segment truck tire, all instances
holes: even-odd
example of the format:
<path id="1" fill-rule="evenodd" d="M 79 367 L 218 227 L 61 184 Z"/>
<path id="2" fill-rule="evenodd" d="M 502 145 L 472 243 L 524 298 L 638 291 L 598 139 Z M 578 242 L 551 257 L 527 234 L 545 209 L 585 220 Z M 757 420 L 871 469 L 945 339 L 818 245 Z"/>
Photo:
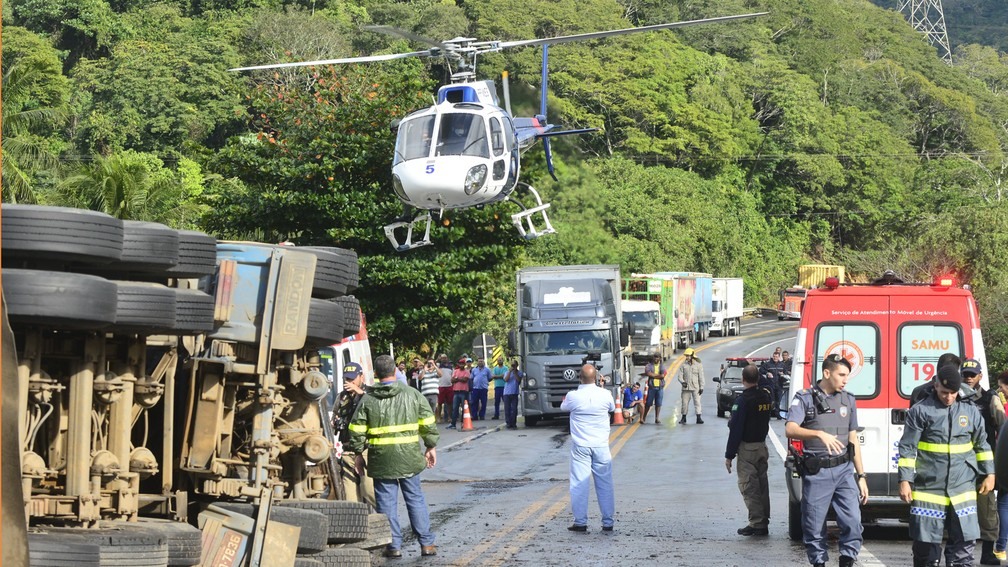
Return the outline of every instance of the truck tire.
<path id="1" fill-rule="evenodd" d="M 270 511 L 270 520 L 301 528 L 297 548 L 297 554 L 314 554 L 326 549 L 326 538 L 329 531 L 329 520 L 324 514 L 310 509 L 279 505 L 284 501 L 275 501 Z M 258 510 L 255 505 L 248 503 L 226 502 L 215 502 L 214 504 L 223 509 L 250 517 L 255 518 Z"/>
<path id="2" fill-rule="evenodd" d="M 171 329 L 179 334 L 197 334 L 212 331 L 214 326 L 215 298 L 197 289 L 183 289 L 179 288 L 174 290 L 176 298 L 176 310 L 175 323 Z"/>
<path id="3" fill-rule="evenodd" d="M 535 427 L 539 423 L 540 419 L 538 416 L 525 416 L 525 423 L 526 427 Z"/>
<path id="4" fill-rule="evenodd" d="M 323 567 L 323 563 L 320 562 L 313 558 L 312 554 L 307 556 L 300 556 L 296 557 L 293 567 Z"/>
<path id="5" fill-rule="evenodd" d="M 366 503 L 346 501 L 317 499 L 306 499 L 302 500 L 281 500 L 276 502 L 277 507 L 292 507 L 319 512 L 328 517 L 328 540 L 330 544 L 358 542 L 367 539 L 368 534 L 370 506 Z"/>
<path id="6" fill-rule="evenodd" d="M 117 302 L 114 332 L 126 331 L 155 334 L 172 330 L 176 321 L 176 294 L 174 289 L 156 283 L 117 281 Z"/>
<path id="7" fill-rule="evenodd" d="M 344 544 L 348 547 L 371 550 L 384 548 L 391 543 L 391 530 L 388 518 L 385 514 L 375 512 L 368 514 L 368 532 L 367 539 L 359 542 Z"/>
<path id="8" fill-rule="evenodd" d="M 297 249 L 316 254 L 317 260 L 312 297 L 329 299 L 341 296 L 347 293 L 350 274 L 349 258 L 344 254 L 342 249 L 323 247 L 301 247 Z"/>
<path id="9" fill-rule="evenodd" d="M 311 348 L 330 345 L 342 341 L 344 332 L 344 310 L 343 306 L 333 301 L 324 299 L 312 298 L 310 302 L 306 343 L 306 347 Z"/>
<path id="10" fill-rule="evenodd" d="M 165 271 L 167 276 L 178 279 L 197 278 L 214 274 L 216 266 L 216 239 L 204 233 L 198 231 L 180 230 L 178 234 L 178 250 L 176 264 Z"/>
<path id="11" fill-rule="evenodd" d="M 159 274 L 175 266 L 178 262 L 179 240 L 179 232 L 159 223 L 125 220 L 123 224 L 123 238 L 122 253 L 120 259 L 101 267 L 101 273 L 113 274 L 113 279 L 139 279 L 134 274 Z"/>
<path id="12" fill-rule="evenodd" d="M 0 226 L 0 238 L 4 259 L 13 258 L 31 260 L 47 260 L 65 263 L 92 264 L 104 264 L 121 259 L 123 247 L 123 221 L 100 212 L 71 208 L 30 205 L 5 204 L 2 209 L 2 222 Z"/>
<path id="13" fill-rule="evenodd" d="M 2 281 L 10 322 L 66 329 L 93 330 L 107 327 L 115 322 L 117 305 L 117 287 L 115 283 L 95 275 L 4 268 Z"/>
<path id="14" fill-rule="evenodd" d="M 326 567 L 370 567 L 371 563 L 371 555 L 369 551 L 350 547 L 330 547 L 318 555 L 311 556 L 313 559 L 319 562 Z"/>
<path id="15" fill-rule="evenodd" d="M 793 541 L 803 541 L 803 534 L 801 512 L 800 502 L 788 502 L 788 532 L 789 538 Z"/>
<path id="16" fill-rule="evenodd" d="M 351 295 L 335 299 L 337 304 L 343 305 L 344 311 L 344 328 L 342 338 L 350 337 L 360 332 L 361 320 L 361 313 L 358 299 Z"/>
<path id="17" fill-rule="evenodd" d="M 29 552 L 29 567 L 63 567 L 70 565 L 77 567 L 100 567 L 100 554 L 98 545 L 84 538 L 69 534 L 57 536 L 52 534 L 29 531 L 27 537 Z"/>
<path id="18" fill-rule="evenodd" d="M 138 524 L 159 533 L 166 539 L 168 550 L 167 567 L 198 565 L 201 561 L 202 547 L 202 532 L 197 528 L 187 523 L 165 519 L 151 518 L 140 518 Z"/>
<path id="19" fill-rule="evenodd" d="M 337 255 L 343 258 L 345 269 L 346 288 L 343 294 L 351 294 L 358 289 L 359 283 L 359 261 L 357 253 L 353 250 L 343 248 L 331 247 L 306 247 L 318 250 L 323 250 Z"/>
<path id="20" fill-rule="evenodd" d="M 83 539 L 98 546 L 101 567 L 164 567 L 168 560 L 168 548 L 166 538 L 161 534 L 136 524 L 127 526 L 119 522 L 113 527 L 83 528 L 43 528 L 39 530 L 62 539 L 68 536 Z"/>

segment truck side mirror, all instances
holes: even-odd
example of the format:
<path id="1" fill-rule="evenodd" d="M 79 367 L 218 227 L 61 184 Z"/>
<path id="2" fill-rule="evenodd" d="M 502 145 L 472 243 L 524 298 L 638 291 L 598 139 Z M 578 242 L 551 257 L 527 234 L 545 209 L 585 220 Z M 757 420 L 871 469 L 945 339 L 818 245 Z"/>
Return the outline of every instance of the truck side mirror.
<path id="1" fill-rule="evenodd" d="M 636 330 L 636 323 L 633 321 L 629 321 L 625 322 L 625 328 L 626 328 L 629 335 L 631 335 L 635 334 Z"/>
<path id="2" fill-rule="evenodd" d="M 514 328 L 508 331 L 507 338 L 507 347 L 510 355 L 514 355 L 517 351 L 517 332 Z"/>
<path id="3" fill-rule="evenodd" d="M 629 343 L 629 339 L 630 333 L 626 325 L 625 325 L 619 329 L 619 339 L 621 348 L 625 348 Z M 629 324 L 632 325 L 632 323 Z"/>

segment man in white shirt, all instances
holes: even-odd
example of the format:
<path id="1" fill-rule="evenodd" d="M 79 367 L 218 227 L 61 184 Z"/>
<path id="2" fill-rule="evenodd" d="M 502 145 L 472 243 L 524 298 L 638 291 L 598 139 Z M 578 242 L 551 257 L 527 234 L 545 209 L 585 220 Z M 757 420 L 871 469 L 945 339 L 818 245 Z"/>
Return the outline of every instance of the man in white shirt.
<path id="1" fill-rule="evenodd" d="M 574 524 L 567 529 L 577 532 L 587 532 L 589 489 L 590 478 L 594 478 L 596 493 L 602 517 L 602 531 L 613 531 L 615 504 L 611 457 L 609 445 L 610 414 L 616 410 L 612 395 L 607 390 L 596 386 L 597 369 L 591 364 L 584 364 L 581 370 L 580 378 L 581 384 L 577 390 L 569 392 L 562 402 L 561 409 L 570 413 L 571 454 L 570 473 L 570 493 Z"/>

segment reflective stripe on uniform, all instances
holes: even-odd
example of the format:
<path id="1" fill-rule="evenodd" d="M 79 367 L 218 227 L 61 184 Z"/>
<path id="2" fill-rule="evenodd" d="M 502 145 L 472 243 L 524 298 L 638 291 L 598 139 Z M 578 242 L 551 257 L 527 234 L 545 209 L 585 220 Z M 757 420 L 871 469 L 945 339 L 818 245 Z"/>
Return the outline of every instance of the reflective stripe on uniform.
<path id="1" fill-rule="evenodd" d="M 435 417 L 436 416 L 432 415 L 425 418 L 420 419 L 418 424 L 422 426 L 427 425 L 433 425 L 435 422 Z"/>
<path id="2" fill-rule="evenodd" d="M 373 446 L 380 445 L 392 445 L 396 444 L 419 443 L 419 435 L 409 435 L 411 436 L 395 437 L 385 437 L 369 439 L 369 444 Z"/>
<path id="3" fill-rule="evenodd" d="M 367 433 L 368 429 L 366 424 L 357 424 L 351 423 L 348 427 L 350 431 L 357 433 Z"/>
<path id="4" fill-rule="evenodd" d="M 916 462 L 916 458 L 898 458 L 898 467 L 904 467 L 915 468 Z"/>
<path id="5" fill-rule="evenodd" d="M 916 501 L 942 505 L 952 505 L 959 504 L 970 501 L 975 501 L 977 497 L 976 491 L 970 491 L 955 495 L 951 497 L 920 491 L 912 491 L 912 499 Z"/>
<path id="6" fill-rule="evenodd" d="M 976 457 L 977 461 L 989 461 L 993 459 L 993 453 L 990 451 L 981 451 L 976 453 Z"/>
<path id="7" fill-rule="evenodd" d="M 971 443 L 961 444 L 945 444 L 924 442 L 922 441 L 918 443 L 918 449 L 929 452 L 936 453 L 953 454 L 964 453 L 973 451 L 973 446 Z"/>
<path id="8" fill-rule="evenodd" d="M 409 424 L 383 426 L 381 427 L 376 427 L 367 429 L 368 435 L 382 435 L 392 433 L 397 433 L 413 431 L 417 431 L 420 426 L 416 423 L 407 423 Z"/>

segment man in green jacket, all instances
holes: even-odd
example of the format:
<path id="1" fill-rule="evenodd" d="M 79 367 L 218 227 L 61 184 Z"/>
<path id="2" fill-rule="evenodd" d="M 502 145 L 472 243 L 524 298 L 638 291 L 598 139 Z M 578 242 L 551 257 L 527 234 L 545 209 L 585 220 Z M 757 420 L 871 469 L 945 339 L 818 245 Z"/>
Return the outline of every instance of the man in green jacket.
<path id="1" fill-rule="evenodd" d="M 994 463 L 981 415 L 975 406 L 957 400 L 962 380 L 958 367 L 947 365 L 939 369 L 932 394 L 909 409 L 906 417 L 903 436 L 899 444 L 898 474 L 900 498 L 910 504 L 910 534 L 913 541 L 913 567 L 936 567 L 941 564 L 943 533 L 948 533 L 944 556 L 949 567 L 972 566 L 975 541 L 980 535 L 977 511 L 977 494 L 988 494 L 994 487 Z"/>
<path id="2" fill-rule="evenodd" d="M 350 450 L 360 455 L 367 447 L 369 456 L 366 470 L 374 482 L 377 512 L 388 515 L 393 539 L 384 552 L 385 557 L 401 558 L 402 534 L 398 518 L 398 490 L 402 490 L 412 529 L 420 544 L 422 557 L 436 555 L 435 537 L 430 528 L 429 511 L 420 485 L 419 472 L 436 464 L 436 445 L 439 439 L 434 416 L 426 399 L 416 389 L 396 380 L 394 359 L 387 355 L 380 355 L 374 361 L 375 374 L 380 380 L 361 401 L 350 423 Z M 363 460 L 357 460 L 358 471 L 363 474 Z M 421 438 L 426 450 L 421 452 L 419 445 Z"/>

